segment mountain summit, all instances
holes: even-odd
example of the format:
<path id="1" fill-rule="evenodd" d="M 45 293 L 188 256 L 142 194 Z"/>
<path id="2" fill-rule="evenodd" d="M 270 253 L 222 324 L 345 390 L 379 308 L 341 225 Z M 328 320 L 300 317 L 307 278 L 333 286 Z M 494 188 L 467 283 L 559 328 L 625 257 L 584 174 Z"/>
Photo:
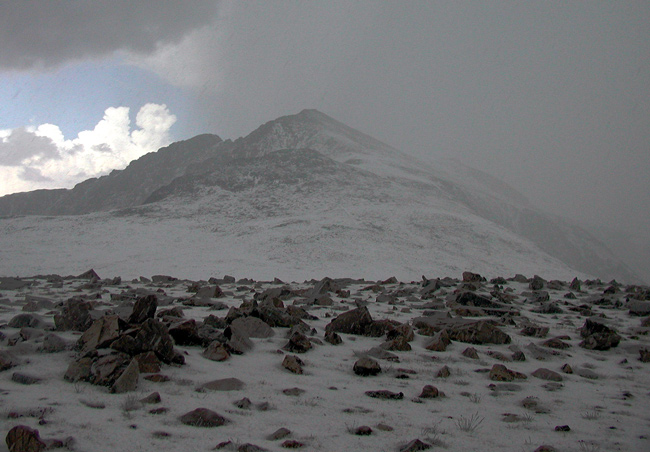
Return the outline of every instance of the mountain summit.
<path id="1" fill-rule="evenodd" d="M 168 273 L 198 277 L 221 271 L 263 277 L 292 278 L 330 276 L 377 277 L 395 275 L 403 279 L 416 278 L 423 274 L 456 274 L 464 269 L 489 274 L 537 273 L 547 277 L 568 278 L 576 273 L 634 281 L 635 275 L 586 232 L 536 210 L 524 197 L 497 179 L 456 162 L 424 162 L 349 127 L 314 109 L 267 122 L 244 138 L 223 141 L 217 135 L 200 135 L 145 155 L 120 171 L 82 182 L 70 190 L 43 190 L 0 197 L 0 230 L 9 243 L 5 252 L 21 259 L 3 259 L 0 274 L 59 271 L 55 266 L 94 267 L 118 274 Z M 38 253 L 25 252 L 38 240 Z M 49 215 L 37 219 L 25 215 Z"/>

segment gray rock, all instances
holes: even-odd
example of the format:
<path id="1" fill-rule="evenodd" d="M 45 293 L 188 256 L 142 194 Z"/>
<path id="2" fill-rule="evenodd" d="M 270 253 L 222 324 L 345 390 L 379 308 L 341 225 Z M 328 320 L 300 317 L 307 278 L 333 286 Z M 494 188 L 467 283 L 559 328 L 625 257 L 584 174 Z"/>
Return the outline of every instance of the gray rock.
<path id="1" fill-rule="evenodd" d="M 68 345 L 66 341 L 58 335 L 51 333 L 44 336 L 41 348 L 42 351 L 48 353 L 54 353 L 63 351 L 67 349 Z"/>
<path id="2" fill-rule="evenodd" d="M 563 380 L 562 376 L 558 373 L 548 369 L 544 368 L 539 368 L 533 372 L 532 371 L 532 375 L 537 378 L 550 381 L 561 381 Z"/>
<path id="3" fill-rule="evenodd" d="M 402 392 L 396 393 L 391 391 L 385 390 L 376 390 L 372 391 L 366 391 L 364 394 L 372 398 L 376 398 L 384 400 L 399 400 L 403 399 L 404 395 Z"/>
<path id="4" fill-rule="evenodd" d="M 41 379 L 37 377 L 16 372 L 12 374 L 11 380 L 19 384 L 27 385 L 31 385 L 40 383 Z"/>
<path id="5" fill-rule="evenodd" d="M 212 381 L 205 383 L 196 389 L 197 392 L 214 391 L 231 391 L 240 390 L 244 388 L 245 386 L 244 382 L 236 378 L 226 378 Z"/>
<path id="6" fill-rule="evenodd" d="M 250 338 L 269 338 L 274 336 L 275 334 L 274 330 L 265 322 L 258 318 L 249 316 L 250 317 L 241 317 L 232 321 L 231 328 Z"/>
<path id="7" fill-rule="evenodd" d="M 43 327 L 44 323 L 42 319 L 38 316 L 34 314 L 19 314 L 15 316 L 8 322 L 8 326 L 12 328 L 23 328 L 27 327 L 34 328 L 39 328 Z"/>
<path id="8" fill-rule="evenodd" d="M 180 422 L 186 425 L 201 427 L 216 427 L 225 425 L 229 422 L 226 418 L 215 412 L 206 408 L 198 408 L 185 414 L 179 418 Z"/>
<path id="9" fill-rule="evenodd" d="M 0 350 L 0 371 L 7 370 L 20 364 L 21 361 L 8 351 L 4 350 Z"/>
<path id="10" fill-rule="evenodd" d="M 124 393 L 128 392 L 133 391 L 137 388 L 139 377 L 139 365 L 137 359 L 132 359 L 130 363 L 117 379 L 111 388 L 111 393 Z"/>
<path id="11" fill-rule="evenodd" d="M 132 314 L 129 316 L 128 323 L 131 324 L 139 324 L 149 319 L 153 319 L 155 315 L 155 312 L 158 306 L 158 300 L 156 295 L 152 294 L 137 299 L 133 308 Z"/>

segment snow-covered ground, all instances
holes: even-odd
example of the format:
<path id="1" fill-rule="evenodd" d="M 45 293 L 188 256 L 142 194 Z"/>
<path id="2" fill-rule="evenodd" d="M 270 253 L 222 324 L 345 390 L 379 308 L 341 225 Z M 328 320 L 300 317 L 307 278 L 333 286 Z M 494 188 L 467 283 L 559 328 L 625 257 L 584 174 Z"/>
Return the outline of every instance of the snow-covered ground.
<path id="1" fill-rule="evenodd" d="M 221 362 L 207 360 L 198 346 L 175 346 L 186 358 L 183 366 L 164 365 L 161 373 L 171 380 L 159 384 L 140 378 L 135 393 L 111 394 L 106 387 L 64 381 L 63 374 L 77 355 L 74 349 L 51 354 L 38 351 L 43 336 L 32 330 L 33 339 L 21 340 L 19 330 L 6 324 L 22 311 L 29 296 L 38 296 L 57 303 L 76 295 L 92 301 L 99 311 L 129 306 L 131 302 L 111 301 L 111 295 L 134 289 L 154 292 L 173 305 L 159 306 L 157 311 L 178 305 L 191 296 L 188 281 L 152 283 L 142 279 L 114 284 L 88 284 L 88 280 L 66 279 L 62 284 L 27 277 L 32 286 L 13 290 L 0 288 L 0 329 L 3 347 L 23 362 L 16 367 L 0 372 L 0 431 L 5 433 L 18 423 L 38 429 L 42 438 L 74 438 L 74 451 L 155 451 L 210 450 L 222 442 L 232 441 L 223 451 L 248 443 L 269 450 L 284 450 L 283 441 L 294 440 L 304 445 L 301 450 L 338 451 L 396 451 L 416 437 L 438 450 L 532 451 L 545 444 L 562 451 L 646 451 L 650 449 L 650 363 L 639 362 L 639 348 L 649 348 L 648 327 L 640 328 L 642 318 L 629 315 L 623 286 L 609 296 L 613 303 L 593 304 L 593 295 L 601 299 L 608 284 L 582 284 L 582 291 L 570 290 L 567 284 L 544 287 L 563 312 L 552 315 L 532 312 L 541 305 L 530 300 L 529 283 L 508 281 L 501 292 L 515 296 L 507 306 L 521 314 L 497 321 L 513 341 L 508 345 L 453 343 L 440 353 L 423 348 L 429 338 L 416 332 L 411 351 L 393 351 L 399 362 L 379 359 L 381 374 L 364 378 L 353 373 L 353 366 L 359 355 L 386 340 L 342 333 L 343 344 L 333 345 L 323 341 L 326 324 L 346 310 L 365 305 L 375 320 L 388 319 L 405 324 L 433 309 L 452 311 L 443 301 L 463 284 L 457 280 L 436 291 L 433 299 L 420 298 L 421 283 L 369 282 L 340 283 L 351 294 L 328 292 L 332 306 L 318 306 L 297 295 L 284 298 L 284 305 L 300 305 L 318 319 L 305 321 L 314 329 L 314 348 L 298 355 L 304 362 L 304 375 L 293 374 L 281 366 L 285 352 L 287 328 L 274 328 L 274 337 L 254 340 L 254 349 Z M 585 314 L 569 309 L 586 304 L 623 337 L 619 346 L 606 351 L 586 350 L 578 345 L 581 340 L 578 330 L 585 322 Z M 76 226 L 99 242 L 113 239 L 102 235 L 115 226 L 131 252 L 119 264 L 116 252 L 111 273 L 99 272 L 102 277 L 113 277 L 115 269 L 129 269 L 132 275 L 142 263 L 136 256 L 154 241 L 140 244 L 129 232 L 147 225 L 108 221 L 104 228 L 89 232 L 83 223 Z M 210 300 L 237 307 L 265 289 L 283 287 L 282 283 L 231 282 L 219 284 L 226 296 Z M 231 420 L 226 426 L 211 428 L 190 427 L 179 422 L 179 416 L 200 406 L 213 410 Z M 487 371 L 497 363 L 528 376 L 509 387 L 489 379 Z M 194 388 L 209 381 L 233 377 L 245 382 L 243 390 L 198 392 Z M 71 219 L 41 219 L 63 229 L 60 237 L 69 237 L 60 248 L 74 247 L 75 230 Z M 207 315 L 225 316 L 228 310 L 183 306 L 184 316 L 201 322 Z M 199 241 L 182 255 L 180 263 L 189 264 L 192 252 L 215 252 L 215 269 L 219 269 L 218 247 L 206 249 Z M 519 332 L 528 322 L 550 329 L 545 339 L 524 336 Z M 365 391 L 382 389 L 404 394 L 403 400 L 381 400 L 368 397 Z M 526 361 L 502 362 L 486 353 L 497 350 L 510 358 L 516 346 L 526 354 Z M 559 385 L 531 376 L 537 368 L 547 368 L 561 374 Z M 432 399 L 417 398 L 425 385 L 434 385 L 446 396 Z M 540 345 L 544 340 L 558 336 L 571 347 L 559 351 Z M 532 343 L 557 354 L 543 360 L 533 357 L 527 346 Z M 40 384 L 21 385 L 11 379 L 14 372 L 41 378 Z M 135 401 L 154 392 L 160 393 L 161 403 L 141 406 Z M 286 285 L 296 293 L 313 288 L 315 281 Z M 36 313 L 50 326 L 56 309 L 42 309 Z M 292 432 L 280 441 L 267 438 L 282 426 Z M 476 284 L 476 293 L 489 297 L 493 283 Z M 63 268 L 73 268 L 63 254 L 49 260 Z M 54 332 L 73 345 L 81 333 Z M 470 345 L 478 351 L 479 359 L 466 358 L 460 353 Z M 372 434 L 360 437 L 353 432 L 362 425 L 372 428 Z M 253 403 L 248 410 L 233 405 L 245 397 Z M 154 261 L 139 271 L 149 276 L 157 267 Z M 450 369 L 450 377 L 436 377 L 443 365 Z M 283 389 L 304 389 L 301 395 L 285 395 Z M 191 244 L 180 241 L 171 250 L 187 248 Z M 571 375 L 560 370 L 565 363 L 574 368 Z M 570 432 L 555 431 L 556 426 L 570 425 Z M 152 415 L 149 410 L 164 407 L 169 411 Z M 576 299 L 564 298 L 567 293 L 575 294 Z M 240 276 L 250 276 L 244 267 Z M 427 271 L 427 277 L 441 276 Z"/>

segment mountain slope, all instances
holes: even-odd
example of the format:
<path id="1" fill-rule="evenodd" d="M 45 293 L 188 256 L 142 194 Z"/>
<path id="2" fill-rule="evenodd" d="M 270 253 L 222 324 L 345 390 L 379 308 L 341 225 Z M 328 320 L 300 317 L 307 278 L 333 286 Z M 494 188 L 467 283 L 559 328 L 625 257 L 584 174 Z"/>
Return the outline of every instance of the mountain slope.
<path id="1" fill-rule="evenodd" d="M 214 135 L 204 135 L 178 143 L 137 160 L 124 170 L 96 180 L 88 180 L 68 192 L 55 191 L 53 206 L 40 212 L 34 204 L 43 193 L 24 194 L 24 213 L 60 214 L 115 210 L 83 219 L 87 225 L 95 221 L 114 225 L 110 232 L 97 227 L 97 234 L 123 240 L 114 234 L 128 224 L 132 235 L 151 234 L 158 236 L 160 244 L 143 239 L 150 246 L 130 259 L 175 259 L 192 268 L 182 250 L 168 255 L 178 241 L 195 251 L 196 268 L 218 261 L 227 271 L 241 263 L 243 268 L 276 270 L 266 276 L 296 275 L 309 268 L 310 272 L 361 270 L 367 267 L 407 278 L 426 273 L 426 268 L 436 268 L 446 273 L 467 269 L 488 273 L 529 272 L 568 277 L 577 271 L 609 279 L 636 280 L 635 275 L 611 254 L 602 244 L 581 230 L 535 210 L 526 199 L 499 180 L 455 162 L 422 162 L 312 109 L 266 123 L 242 139 L 222 141 Z M 201 256 L 201 250 L 211 249 L 218 243 L 229 259 Z M 14 201 L 9 210 L 5 199 L 0 198 L 0 215 L 21 213 Z M 196 239 L 211 243 L 195 249 L 192 237 L 179 237 L 183 228 Z M 12 226 L 25 233 L 25 219 L 15 219 Z M 97 249 L 97 253 L 113 254 L 119 250 Z M 57 230 L 63 224 L 60 218 L 52 223 Z M 114 262 L 122 260 L 115 255 L 108 260 Z M 166 250 L 153 250 L 164 243 Z"/>
<path id="2" fill-rule="evenodd" d="M 114 170 L 108 175 L 83 181 L 70 190 L 61 189 L 53 190 L 44 190 L 8 195 L 0 198 L 0 216 L 17 215 L 73 215 L 133 206 L 141 204 L 153 191 L 183 174 L 187 165 L 204 160 L 209 157 L 213 150 L 222 140 L 216 135 L 203 134 L 191 139 L 174 143 L 154 153 L 147 154 L 132 162 L 123 170 Z"/>

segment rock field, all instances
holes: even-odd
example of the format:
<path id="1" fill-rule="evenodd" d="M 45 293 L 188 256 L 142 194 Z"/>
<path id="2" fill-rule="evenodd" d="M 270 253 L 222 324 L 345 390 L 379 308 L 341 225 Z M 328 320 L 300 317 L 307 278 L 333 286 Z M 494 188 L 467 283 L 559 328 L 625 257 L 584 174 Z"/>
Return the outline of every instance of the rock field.
<path id="1" fill-rule="evenodd" d="M 163 275 L 127 281 L 101 277 L 91 270 L 77 276 L 48 275 L 0 279 L 0 422 L 8 451 L 74 450 L 79 451 L 279 450 L 360 451 L 475 450 L 486 451 L 650 451 L 650 288 L 595 280 L 563 282 L 519 275 L 488 280 L 475 273 L 410 282 L 328 279 L 299 282 L 237 280 L 231 276 L 193 282 Z"/>

